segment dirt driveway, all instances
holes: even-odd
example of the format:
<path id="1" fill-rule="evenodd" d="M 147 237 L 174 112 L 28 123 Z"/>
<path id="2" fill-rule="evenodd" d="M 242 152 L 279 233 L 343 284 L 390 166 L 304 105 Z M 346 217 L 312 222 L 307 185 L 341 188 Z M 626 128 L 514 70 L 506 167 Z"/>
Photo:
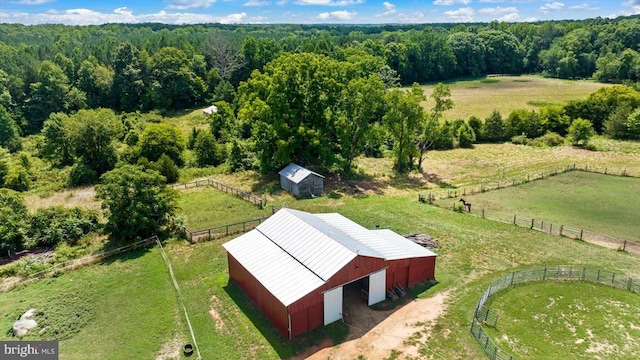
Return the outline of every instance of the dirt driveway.
<path id="1" fill-rule="evenodd" d="M 391 355 L 393 350 L 401 353 L 398 358 L 418 357 L 418 349 L 415 345 L 429 336 L 429 330 L 436 320 L 446 309 L 447 292 L 438 293 L 428 298 L 416 299 L 396 309 L 384 311 L 375 311 L 370 308 L 362 301 L 353 301 L 358 298 L 360 294 L 350 295 L 345 290 L 344 320 L 350 327 L 350 331 L 346 340 L 342 343 L 333 345 L 329 340 L 293 358 L 318 360 L 323 359 L 356 359 L 360 356 L 369 359 L 382 359 Z"/>

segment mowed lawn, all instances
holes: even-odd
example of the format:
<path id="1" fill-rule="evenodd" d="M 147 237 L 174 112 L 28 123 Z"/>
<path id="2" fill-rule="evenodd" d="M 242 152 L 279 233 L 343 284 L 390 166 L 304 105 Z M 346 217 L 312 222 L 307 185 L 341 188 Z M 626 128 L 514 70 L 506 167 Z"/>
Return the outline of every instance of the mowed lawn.
<path id="1" fill-rule="evenodd" d="M 452 81 L 444 83 L 451 89 L 451 98 L 454 102 L 454 107 L 444 113 L 446 118 L 455 119 L 467 119 L 472 115 L 485 120 L 494 110 L 498 110 L 505 119 L 514 109 L 525 109 L 534 110 L 549 104 L 563 105 L 570 100 L 586 99 L 588 95 L 602 87 L 610 85 L 586 81 L 575 81 L 545 78 L 538 76 L 506 76 L 500 77 Z M 431 94 L 435 85 L 427 85 L 423 87 L 427 96 Z M 433 108 L 433 100 L 429 99 L 422 104 L 427 109 Z"/>
<path id="2" fill-rule="evenodd" d="M 584 282 L 560 282 L 548 281 L 517 286 L 495 296 L 490 308 L 498 313 L 498 322 L 496 328 L 485 327 L 500 347 L 521 359 L 558 359 L 562 358 L 583 359 L 605 358 L 612 359 L 640 359 L 640 324 L 638 317 L 640 310 L 640 296 L 634 293 L 600 284 Z M 587 296 L 575 296 L 578 294 L 590 294 Z M 540 346 L 543 342 L 551 346 Z"/>
<path id="3" fill-rule="evenodd" d="M 636 178 L 614 176 L 578 171 L 572 171 L 523 184 L 477 194 L 464 196 L 465 200 L 472 203 L 472 209 L 476 214 L 485 209 L 485 215 L 490 218 L 511 219 L 515 214 L 525 218 L 533 218 L 558 225 L 588 230 L 623 239 L 640 241 L 640 224 L 638 216 L 638 208 L 635 199 L 640 199 L 640 179 Z M 457 198 L 437 201 L 437 205 L 452 207 Z"/>

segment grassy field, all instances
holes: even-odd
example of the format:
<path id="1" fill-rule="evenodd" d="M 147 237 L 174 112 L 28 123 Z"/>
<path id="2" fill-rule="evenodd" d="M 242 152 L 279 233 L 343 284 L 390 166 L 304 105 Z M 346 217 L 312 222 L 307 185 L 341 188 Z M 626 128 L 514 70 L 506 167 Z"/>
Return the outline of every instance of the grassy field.
<path id="1" fill-rule="evenodd" d="M 166 268 L 158 249 L 138 250 L 100 264 L 15 289 L 0 296 L 0 340 L 14 340 L 10 333 L 13 322 L 28 309 L 35 307 L 38 311 L 39 328 L 44 332 L 27 335 L 26 340 L 60 340 L 60 359 L 153 359 L 162 352 L 173 352 L 178 353 L 188 334 L 182 320 Z M 174 344 L 163 350 L 163 345 Z"/>
<path id="2" fill-rule="evenodd" d="M 483 353 L 468 330 L 475 304 L 490 282 L 506 272 L 525 267 L 564 264 L 584 265 L 623 272 L 632 276 L 640 276 L 640 267 L 635 256 L 500 223 L 464 215 L 418 203 L 413 196 L 388 196 L 372 195 L 324 197 L 308 200 L 287 202 L 289 207 L 314 212 L 338 212 L 369 228 L 379 224 L 402 234 L 420 232 L 431 234 L 441 245 L 436 272 L 438 284 L 418 296 L 427 297 L 439 292 L 448 292 L 446 313 L 434 324 L 422 324 L 424 332 L 430 331 L 432 335 L 427 339 L 418 340 L 421 355 L 450 359 L 483 358 Z M 176 304 L 174 292 L 158 252 L 154 249 L 109 262 L 14 290 L 0 297 L 3 328 L 8 329 L 16 317 L 31 306 L 40 307 L 51 297 L 73 294 L 76 298 L 56 298 L 56 309 L 68 304 L 86 304 L 88 314 L 79 331 L 61 342 L 62 359 L 89 358 L 127 358 L 142 359 L 153 358 L 168 343 L 179 344 L 190 337 Z M 340 325 L 324 328 L 308 336 L 289 342 L 282 338 L 237 288 L 228 282 L 226 255 L 221 245 L 226 239 L 191 246 L 182 241 L 171 241 L 167 247 L 188 310 L 203 358 L 243 359 L 248 358 L 274 359 L 291 356 L 313 344 L 345 331 Z M 209 189 L 200 196 L 214 195 L 217 190 Z M 221 221 L 227 223 L 230 219 L 221 215 Z"/>
<path id="3" fill-rule="evenodd" d="M 640 296 L 624 290 L 612 288 L 605 285 L 582 282 L 542 282 L 518 286 L 496 296 L 491 305 L 492 310 L 497 311 L 499 318 L 497 327 L 487 329 L 500 347 L 522 359 L 557 359 L 565 357 L 569 354 L 572 359 L 613 358 L 618 359 L 640 359 L 640 329 L 637 316 L 640 311 Z M 540 346 L 541 342 L 553 346 Z M 589 296 L 575 296 L 578 294 L 589 294 Z"/>
<path id="4" fill-rule="evenodd" d="M 574 171 L 519 185 L 463 197 L 473 204 L 472 208 L 476 213 L 484 209 L 486 216 L 492 218 L 503 218 L 508 221 L 515 214 L 520 216 L 592 231 L 619 238 L 640 241 L 640 229 L 637 217 L 637 205 L 629 199 L 640 198 L 640 179 L 605 175 L 578 171 Z M 448 199 L 435 202 L 440 206 L 451 206 L 456 199 Z"/>
<path id="5" fill-rule="evenodd" d="M 454 107 L 444 113 L 447 118 L 454 119 L 460 118 L 467 119 L 472 115 L 485 119 L 496 109 L 505 117 L 515 109 L 537 109 L 542 106 L 554 104 L 563 105 L 570 100 L 585 99 L 588 95 L 601 87 L 610 85 L 586 81 L 574 81 L 545 78 L 537 76 L 507 76 L 503 77 L 487 78 L 446 82 L 451 91 L 451 98 L 454 102 Z M 423 87 L 427 96 L 431 94 L 435 85 L 427 85 Z M 422 104 L 429 110 L 433 105 L 433 100 L 429 99 Z"/>
<path id="6" fill-rule="evenodd" d="M 250 203 L 243 200 L 236 196 L 220 191 L 208 186 L 206 186 L 181 191 L 179 202 L 182 214 L 186 215 L 187 225 L 190 230 L 197 230 L 230 224 L 271 215 L 272 209 L 268 206 L 263 209 L 261 209 Z"/>

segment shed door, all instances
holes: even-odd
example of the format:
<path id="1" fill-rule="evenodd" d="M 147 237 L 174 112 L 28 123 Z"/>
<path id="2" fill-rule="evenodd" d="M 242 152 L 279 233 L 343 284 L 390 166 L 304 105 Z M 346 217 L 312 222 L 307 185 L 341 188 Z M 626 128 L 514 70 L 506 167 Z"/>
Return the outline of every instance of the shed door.
<path id="1" fill-rule="evenodd" d="M 342 309 L 343 289 L 344 288 L 340 287 L 324 293 L 324 326 L 338 320 L 342 319 Z"/>
<path id="2" fill-rule="evenodd" d="M 386 269 L 381 270 L 381 271 L 374 273 L 369 276 L 369 292 L 368 305 L 370 306 L 377 303 L 385 300 L 386 276 Z"/>

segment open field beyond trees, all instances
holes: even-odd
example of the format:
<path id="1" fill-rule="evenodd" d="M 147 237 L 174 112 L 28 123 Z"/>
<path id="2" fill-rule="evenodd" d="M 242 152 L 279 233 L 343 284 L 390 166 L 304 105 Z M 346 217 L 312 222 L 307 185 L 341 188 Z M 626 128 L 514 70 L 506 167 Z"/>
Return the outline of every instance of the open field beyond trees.
<path id="1" fill-rule="evenodd" d="M 570 100 L 582 100 L 601 87 L 610 85 L 588 81 L 578 81 L 554 79 L 537 76 L 504 76 L 500 77 L 448 81 L 444 83 L 451 89 L 451 98 L 454 103 L 454 107 L 444 112 L 445 117 L 452 119 L 467 119 L 472 115 L 483 119 L 489 116 L 494 110 L 498 110 L 506 118 L 513 110 L 520 109 L 536 110 L 543 106 L 550 105 L 564 105 Z M 428 97 L 433 90 L 434 85 L 423 86 Z M 429 99 L 422 104 L 428 109 L 433 106 L 433 100 Z"/>

